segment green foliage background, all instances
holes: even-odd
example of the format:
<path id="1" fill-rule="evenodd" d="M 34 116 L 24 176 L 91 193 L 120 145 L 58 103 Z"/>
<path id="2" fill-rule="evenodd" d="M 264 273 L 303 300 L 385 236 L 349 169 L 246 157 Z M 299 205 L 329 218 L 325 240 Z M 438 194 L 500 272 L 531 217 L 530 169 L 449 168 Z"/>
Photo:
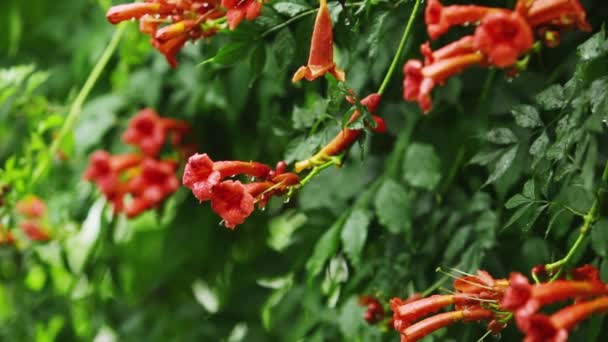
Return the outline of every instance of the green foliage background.
<path id="1" fill-rule="evenodd" d="M 173 71 L 133 24 L 128 24 L 117 50 L 86 102 L 78 122 L 60 148 L 69 157 L 64 162 L 48 156 L 48 146 L 67 115 L 69 107 L 115 30 L 103 17 L 112 1 L 38 0 L 4 0 L 0 5 L 0 67 L 0 179 L 15 186 L 0 214 L 4 226 L 14 224 L 9 205 L 27 193 L 35 193 L 48 203 L 54 240 L 47 244 L 0 248 L 0 337 L 7 341 L 93 340 L 102 337 L 125 341 L 396 341 L 398 334 L 365 324 L 357 296 L 371 293 L 385 300 L 427 289 L 443 276 L 434 271 L 440 265 L 471 271 L 484 268 L 497 277 L 562 258 L 576 237 L 584 214 L 591 208 L 608 154 L 605 121 L 608 115 L 608 41 L 601 27 L 608 16 L 608 3 L 598 0 L 584 1 L 594 33 L 566 32 L 559 47 L 532 55 L 529 69 L 511 81 L 498 70 L 474 69 L 454 78 L 434 93 L 435 107 L 429 117 L 401 99 L 401 74 L 397 72 L 377 112 L 387 120 L 388 134 L 369 137 L 353 150 L 344 168 L 326 170 L 287 203 L 273 202 L 265 212 L 257 212 L 235 231 L 225 230 L 207 205 L 201 205 L 183 188 L 160 209 L 131 220 L 111 218 L 109 210 L 94 188 L 80 178 L 91 152 L 101 148 L 116 152 L 129 150 L 118 139 L 130 116 L 145 105 L 165 115 L 186 120 L 194 126 L 199 150 L 217 159 L 257 160 L 271 164 L 284 158 L 289 163 L 309 155 L 338 130 L 345 106 L 335 84 L 324 80 L 293 85 L 290 76 L 306 59 L 316 3 L 303 0 L 271 0 L 257 21 L 244 23 L 234 32 L 223 32 L 209 41 L 188 45 L 179 56 L 180 66 Z M 367 0 L 359 2 L 329 3 L 334 20 L 337 61 L 347 72 L 347 85 L 361 95 L 377 90 L 395 50 L 414 1 Z M 608 218 L 604 204 L 601 217 L 573 264 L 594 263 L 608 282 Z M 425 341 L 474 341 L 484 333 L 482 326 L 462 325 L 438 332 Z M 576 330 L 571 340 L 600 341 L 608 339 L 606 319 L 598 315 Z M 407 46 L 406 58 L 419 57 L 417 46 L 427 38 L 421 15 Z M 35 184 L 31 177 L 42 162 L 52 165 Z M 503 340 L 522 340 L 512 326 L 503 333 Z M 439 41 L 445 43 L 462 34 L 458 29 Z M 514 1 L 485 1 L 495 6 L 511 6 Z"/>

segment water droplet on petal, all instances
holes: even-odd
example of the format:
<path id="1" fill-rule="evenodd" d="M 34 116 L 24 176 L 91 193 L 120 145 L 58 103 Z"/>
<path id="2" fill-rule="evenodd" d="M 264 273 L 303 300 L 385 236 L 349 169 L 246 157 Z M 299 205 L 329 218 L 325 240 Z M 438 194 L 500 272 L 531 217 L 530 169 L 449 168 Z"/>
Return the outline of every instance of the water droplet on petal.
<path id="1" fill-rule="evenodd" d="M 249 179 L 251 182 L 255 182 L 256 181 L 256 177 L 252 177 L 254 176 L 250 177 Z"/>

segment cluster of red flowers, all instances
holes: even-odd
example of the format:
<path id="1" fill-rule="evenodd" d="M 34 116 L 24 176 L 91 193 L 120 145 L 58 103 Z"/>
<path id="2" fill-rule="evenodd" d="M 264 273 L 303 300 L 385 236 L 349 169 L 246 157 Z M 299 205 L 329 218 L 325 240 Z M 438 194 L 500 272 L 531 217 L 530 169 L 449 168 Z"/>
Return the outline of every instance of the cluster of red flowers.
<path id="1" fill-rule="evenodd" d="M 608 312 L 608 285 L 600 280 L 599 271 L 592 266 L 586 265 L 573 271 L 570 280 L 562 279 L 546 283 L 530 284 L 527 278 L 519 273 L 511 273 L 509 280 L 509 286 L 506 290 L 501 302 L 501 309 L 512 312 L 519 329 L 526 334 L 525 342 L 565 342 L 568 338 L 569 331 L 583 320 L 596 313 Z M 564 301 L 574 299 L 574 303 L 549 315 L 538 312 L 543 306 Z"/>
<path id="2" fill-rule="evenodd" d="M 199 39 L 212 36 L 225 26 L 226 21 L 231 30 L 235 29 L 243 19 L 252 20 L 259 16 L 262 6 L 262 2 L 257 0 L 146 0 L 146 2 L 117 5 L 110 8 L 105 16 L 114 25 L 126 20 L 139 20 L 141 32 L 151 36 L 151 44 L 164 55 L 171 66 L 175 67 L 178 63 L 175 56 L 189 40 L 195 41 Z"/>
<path id="3" fill-rule="evenodd" d="M 485 271 L 478 271 L 477 275 L 468 275 L 457 278 L 453 284 L 455 293 L 447 295 L 435 295 L 425 298 L 415 295 L 407 299 L 394 298 L 389 302 L 393 313 L 393 328 L 401 333 L 401 341 L 405 342 L 416 341 L 429 334 L 441 328 L 457 322 L 488 321 L 488 329 L 496 334 L 505 327 L 504 321 L 505 314 L 492 310 L 490 303 L 497 303 L 508 284 L 506 279 L 495 279 Z M 455 310 L 438 314 L 422 319 L 424 317 L 437 312 L 453 304 Z"/>
<path id="4" fill-rule="evenodd" d="M 444 34 L 453 26 L 473 24 L 477 25 L 473 33 L 434 51 L 432 50 L 429 41 L 421 45 L 421 51 L 425 61 L 413 59 L 406 62 L 403 68 L 405 76 L 403 83 L 403 96 L 406 101 L 417 101 L 421 109 L 426 112 L 432 108 L 431 90 L 437 85 L 443 85 L 448 78 L 473 65 L 492 66 L 500 68 L 513 68 L 519 58 L 530 51 L 533 47 L 536 35 L 548 46 L 553 47 L 559 44 L 559 35 L 562 30 L 574 28 L 585 31 L 592 30 L 586 20 L 586 12 L 577 0 L 518 0 L 514 10 L 499 8 L 470 5 L 461 5 L 443 6 L 439 0 L 428 0 L 425 12 L 425 21 L 429 37 L 434 40 Z"/>
<path id="5" fill-rule="evenodd" d="M 116 212 L 125 212 L 128 217 L 134 217 L 147 210 L 156 207 L 166 198 L 176 191 L 180 185 L 176 173 L 179 166 L 178 161 L 170 159 L 161 160 L 159 154 L 171 134 L 171 144 L 183 154 L 187 154 L 192 149 L 191 145 L 184 143 L 185 137 L 190 131 L 189 125 L 182 121 L 160 117 L 154 110 L 147 108 L 137 113 L 130 121 L 129 125 L 122 137 L 124 142 L 138 147 L 141 153 L 133 153 L 117 155 L 112 155 L 106 151 L 100 150 L 93 153 L 90 158 L 90 162 L 84 174 L 85 179 L 95 183 L 106 197 L 113 205 Z M 124 202 L 127 194 L 131 197 L 129 201 Z"/>
<path id="6" fill-rule="evenodd" d="M 219 161 L 215 162 L 206 154 L 195 154 L 188 159 L 183 176 L 183 184 L 191 190 L 197 199 L 201 202 L 210 200 L 212 209 L 223 219 L 223 224 L 228 228 L 233 229 L 244 221 L 253 211 L 256 203 L 260 208 L 264 208 L 271 196 L 280 196 L 288 193 L 290 189 L 300 184 L 300 179 L 296 174 L 286 172 L 287 165 L 283 162 L 279 162 L 274 170 L 270 167 L 264 164 L 256 162 L 234 161 Z M 249 183 L 243 183 L 239 180 L 227 179 L 239 175 L 245 175 L 253 178 Z"/>
<path id="7" fill-rule="evenodd" d="M 45 242 L 51 239 L 50 231 L 47 227 L 47 216 L 46 218 L 47 209 L 45 203 L 39 198 L 33 195 L 29 195 L 17 202 L 15 206 L 15 211 L 20 219 L 19 224 L 21 231 L 30 241 L 41 242 Z M 15 236 L 10 229 L 4 229 L 0 224 L 0 245 L 14 245 L 16 241 Z"/>
<path id="8" fill-rule="evenodd" d="M 608 285 L 601 281 L 598 270 L 592 266 L 586 265 L 572 271 L 570 279 L 562 279 L 542 283 L 530 284 L 527 278 L 519 273 L 512 273 L 508 279 L 495 279 L 486 271 L 478 271 L 476 275 L 467 275 L 456 278 L 453 285 L 455 293 L 444 295 L 434 295 L 423 299 L 417 294 L 405 300 L 398 298 L 391 299 L 390 306 L 393 312 L 393 328 L 401 333 L 401 342 L 416 341 L 441 328 L 457 322 L 488 321 L 487 327 L 490 332 L 497 334 L 505 327 L 514 316 L 517 327 L 526 335 L 524 342 L 563 342 L 567 341 L 569 331 L 582 321 L 597 313 L 608 312 Z M 549 316 L 538 312 L 543 306 L 560 302 L 574 298 L 574 302 Z M 454 311 L 434 314 L 440 310 L 454 304 Z"/>

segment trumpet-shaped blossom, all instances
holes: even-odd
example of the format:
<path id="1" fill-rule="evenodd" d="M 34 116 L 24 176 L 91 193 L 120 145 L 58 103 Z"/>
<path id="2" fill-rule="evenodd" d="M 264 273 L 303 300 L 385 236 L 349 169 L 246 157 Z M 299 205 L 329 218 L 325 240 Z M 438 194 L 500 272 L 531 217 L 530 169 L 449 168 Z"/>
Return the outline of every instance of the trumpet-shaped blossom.
<path id="1" fill-rule="evenodd" d="M 439 0 L 428 0 L 425 12 L 425 21 L 427 28 L 428 35 L 433 41 L 448 31 L 453 26 L 474 23 L 482 19 L 487 14 L 491 12 L 506 11 L 503 9 L 470 5 L 461 5 L 443 6 Z"/>
<path id="2" fill-rule="evenodd" d="M 519 13 L 514 12 L 499 12 L 491 13 L 485 16 L 475 31 L 474 38 L 474 47 L 486 55 L 490 63 L 501 68 L 508 67 L 516 63 L 518 58 L 523 54 L 530 50 L 534 42 L 532 31 L 529 25 Z"/>
<path id="3" fill-rule="evenodd" d="M 504 296 L 500 304 L 502 309 L 515 313 L 517 325 L 524 331 L 527 331 L 529 324 L 529 318 L 539 310 L 542 306 L 567 299 L 582 296 L 604 295 L 608 293 L 608 287 L 598 281 L 578 281 L 558 280 L 550 283 L 546 283 L 531 285 L 526 277 L 519 273 L 512 273 L 509 279 L 509 286 L 505 291 Z"/>
<path id="4" fill-rule="evenodd" d="M 404 66 L 403 96 L 405 101 L 417 101 L 422 111 L 426 113 L 431 109 L 432 105 L 431 91 L 437 84 L 442 85 L 450 77 L 458 73 L 467 68 L 484 62 L 484 56 L 480 53 L 474 52 L 467 54 L 452 56 L 435 60 L 430 65 L 423 65 L 422 61 L 414 60 L 408 60 Z M 432 56 L 432 52 L 427 52 L 428 56 Z"/>
<path id="5" fill-rule="evenodd" d="M 32 241 L 43 242 L 50 240 L 50 235 L 47 229 L 43 227 L 41 223 L 35 220 L 27 220 L 20 222 L 19 226 L 24 234 Z"/>
<path id="6" fill-rule="evenodd" d="M 17 202 L 15 208 L 18 213 L 29 218 L 39 218 L 43 216 L 46 212 L 46 206 L 44 202 L 38 197 L 33 195 L 29 195 Z"/>
<path id="7" fill-rule="evenodd" d="M 121 183 L 120 178 L 120 173 L 128 169 L 139 165 L 142 159 L 141 155 L 132 154 L 116 155 L 112 155 L 105 151 L 100 150 L 93 153 L 90 158 L 88 167 L 85 171 L 83 176 L 86 180 L 94 182 L 106 196 L 113 196 L 120 192 Z"/>
<path id="8" fill-rule="evenodd" d="M 469 322 L 474 321 L 489 320 L 494 317 L 494 313 L 491 311 L 483 309 L 467 309 L 463 310 L 455 311 L 438 314 L 425 319 L 404 329 L 401 333 L 401 342 L 409 342 L 416 341 L 429 334 L 439 329 L 460 321 L 464 321 Z"/>
<path id="9" fill-rule="evenodd" d="M 184 171 L 182 181 L 183 185 L 191 189 L 196 198 L 200 201 L 210 200 L 212 188 L 225 178 L 240 174 L 244 174 L 263 179 L 269 176 L 272 170 L 271 168 L 264 164 L 255 162 L 231 161 L 225 161 L 215 162 L 206 154 L 194 154 L 189 159 Z"/>
<path id="10" fill-rule="evenodd" d="M 167 133 L 158 115 L 153 109 L 145 108 L 137 113 L 130 121 L 128 127 L 121 137 L 125 143 L 134 145 L 140 148 L 144 154 L 153 157 L 159 153 L 167 137 Z"/>
<path id="11" fill-rule="evenodd" d="M 225 228 L 234 229 L 238 225 L 243 223 L 248 216 L 254 211 L 254 197 L 243 184 L 239 181 L 226 180 L 213 187 L 213 192 L 211 200 L 211 204 L 213 211 L 217 213 L 224 221 Z"/>
<path id="12" fill-rule="evenodd" d="M 294 75 L 292 79 L 294 83 L 304 78 L 311 81 L 323 75 L 328 72 L 332 74 L 338 81 L 345 82 L 345 72 L 337 67 L 333 60 L 333 34 L 331 18 L 327 4 L 327 0 L 320 0 L 320 6 L 316 18 L 312 35 L 308 64 L 299 68 Z"/>
<path id="13" fill-rule="evenodd" d="M 214 35 L 223 25 L 220 21 L 214 21 L 228 15 L 227 20 L 233 29 L 237 23 L 235 14 L 246 9 L 245 17 L 252 19 L 258 15 L 261 4 L 251 0 L 238 2 L 235 8 L 229 8 L 227 12 L 220 8 L 220 0 L 183 1 L 163 0 L 148 0 L 141 2 L 112 6 L 105 15 L 112 25 L 131 19 L 140 21 L 140 31 L 152 37 L 151 44 L 166 57 L 168 63 L 173 67 L 177 66 L 176 55 L 189 40 L 193 41 Z"/>
<path id="14" fill-rule="evenodd" d="M 592 300 L 568 306 L 549 316 L 543 315 L 532 315 L 529 319 L 528 329 L 525 331 L 526 335 L 524 342 L 567 342 L 569 331 L 581 322 L 593 314 L 608 312 L 608 297 L 604 296 Z"/>
<path id="15" fill-rule="evenodd" d="M 262 8 L 262 2 L 257 0 L 222 0 L 221 5 L 228 10 L 226 14 L 226 17 L 230 30 L 234 30 L 243 19 L 253 20 L 259 16 Z"/>
<path id="16" fill-rule="evenodd" d="M 533 27 L 540 27 L 545 26 L 556 27 L 566 29 L 574 27 L 582 31 L 591 31 L 591 27 L 586 19 L 586 12 L 578 0 L 536 0 L 531 5 L 528 11 L 528 15 L 527 22 Z"/>
<path id="17" fill-rule="evenodd" d="M 128 186 L 128 191 L 136 197 L 140 197 L 147 201 L 151 206 L 155 206 L 166 197 L 175 192 L 179 187 L 179 181 L 175 175 L 177 167 L 176 163 L 169 161 L 162 161 L 151 159 L 147 159 L 142 162 L 140 173 L 129 181 Z"/>

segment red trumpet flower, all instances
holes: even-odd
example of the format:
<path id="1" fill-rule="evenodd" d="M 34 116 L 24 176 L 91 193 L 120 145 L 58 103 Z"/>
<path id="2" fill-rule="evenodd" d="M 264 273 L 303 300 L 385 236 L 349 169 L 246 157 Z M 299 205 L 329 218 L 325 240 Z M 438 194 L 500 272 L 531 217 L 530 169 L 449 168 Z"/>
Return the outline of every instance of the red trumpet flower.
<path id="1" fill-rule="evenodd" d="M 138 19 L 149 14 L 153 15 L 158 14 L 170 14 L 175 8 L 174 6 L 159 2 L 142 2 L 138 3 L 134 3 L 118 5 L 111 7 L 106 14 L 106 17 L 110 23 L 117 24 L 123 21 L 133 19 Z"/>
<path id="2" fill-rule="evenodd" d="M 313 167 L 319 162 L 321 162 L 330 156 L 336 156 L 351 147 L 362 133 L 362 129 L 356 129 L 344 128 L 340 133 L 312 157 L 306 160 L 300 161 L 295 164 L 295 171 L 298 173 L 306 169 Z M 370 113 L 374 112 L 379 104 L 382 96 L 379 94 L 373 93 L 361 100 L 361 104 L 367 107 Z M 381 133 L 385 131 L 386 127 L 384 120 L 377 116 L 372 116 L 372 117 L 376 124 L 374 130 Z M 360 114 L 356 109 L 349 119 L 348 123 L 352 123 L 359 118 Z"/>
<path id="3" fill-rule="evenodd" d="M 264 164 L 256 162 L 230 161 L 223 161 L 215 162 L 206 154 L 195 154 L 189 158 L 184 171 L 182 182 L 185 186 L 191 189 L 196 198 L 200 201 L 205 201 L 211 199 L 211 190 L 225 178 L 240 174 L 244 174 L 263 179 L 269 176 L 272 170 L 271 168 Z"/>
<path id="4" fill-rule="evenodd" d="M 24 234 L 32 241 L 43 242 L 50 240 L 50 235 L 47 229 L 42 226 L 38 221 L 30 220 L 22 221 L 19 225 Z"/>
<path id="5" fill-rule="evenodd" d="M 586 19 L 586 12 L 578 0 L 535 0 L 529 8 L 527 21 L 532 27 L 545 26 L 564 28 L 568 28 L 575 27 L 582 31 L 591 31 L 592 29 Z"/>
<path id="6" fill-rule="evenodd" d="M 577 281 L 559 280 L 549 283 L 544 283 L 531 286 L 526 277 L 519 273 L 512 273 L 509 279 L 509 286 L 506 290 L 503 298 L 501 302 L 501 308 L 508 311 L 515 312 L 517 325 L 524 331 L 527 331 L 530 322 L 528 318 L 532 315 L 537 312 L 539 308 L 545 305 L 571 298 L 582 296 L 603 295 L 608 294 L 608 287 L 600 282 L 596 281 Z"/>
<path id="7" fill-rule="evenodd" d="M 17 202 L 15 208 L 18 213 L 29 218 L 39 218 L 43 216 L 46 212 L 46 205 L 41 199 L 34 195 L 29 195 Z"/>
<path id="8" fill-rule="evenodd" d="M 130 180 L 128 184 L 128 191 L 135 197 L 140 197 L 147 201 L 151 207 L 155 206 L 167 197 L 176 191 L 179 187 L 179 181 L 175 175 L 176 170 L 178 165 L 174 162 L 168 161 L 162 161 L 151 159 L 146 159 L 141 164 L 141 172 Z"/>
<path id="9" fill-rule="evenodd" d="M 452 26 L 465 24 L 474 23 L 480 20 L 487 14 L 491 12 L 507 11 L 503 9 L 470 5 L 461 5 L 443 6 L 439 0 L 428 0 L 425 12 L 425 20 L 429 37 L 434 40 L 448 31 Z"/>
<path id="10" fill-rule="evenodd" d="M 331 18 L 327 4 L 327 0 L 320 0 L 320 6 L 316 18 L 312 35 L 310 53 L 307 65 L 299 68 L 294 75 L 292 79 L 294 83 L 304 78 L 311 81 L 329 72 L 340 82 L 345 82 L 345 72 L 337 67 L 333 60 L 333 34 Z"/>
<path id="11" fill-rule="evenodd" d="M 112 155 L 105 151 L 100 150 L 93 153 L 90 158 L 89 164 L 84 173 L 84 178 L 89 181 L 95 182 L 100 189 L 106 196 L 111 197 L 115 196 L 120 190 L 120 179 L 119 174 L 123 171 L 141 164 L 142 156 L 134 154 Z"/>
<path id="12" fill-rule="evenodd" d="M 252 20 L 259 16 L 262 8 L 262 2 L 257 0 L 222 0 L 221 5 L 227 9 L 226 17 L 230 30 L 234 30 L 243 19 Z"/>
<path id="13" fill-rule="evenodd" d="M 439 329 L 460 321 L 474 321 L 489 320 L 494 317 L 494 313 L 491 311 L 483 309 L 466 309 L 464 310 L 448 312 L 432 316 L 408 327 L 401 332 L 401 342 L 411 342 L 416 341 L 429 334 Z"/>
<path id="14" fill-rule="evenodd" d="M 540 315 L 535 315 L 530 317 L 525 339 L 524 342 L 566 342 L 568 338 L 568 332 L 582 321 L 591 315 L 597 313 L 608 312 L 608 297 L 604 296 L 593 300 L 571 305 L 557 312 L 550 316 Z"/>
<path id="15" fill-rule="evenodd" d="M 401 331 L 412 324 L 415 321 L 421 318 L 437 311 L 452 304 L 457 304 L 462 305 L 475 303 L 474 299 L 467 295 L 461 294 L 455 295 L 434 295 L 426 298 L 422 298 L 399 306 L 395 305 L 391 301 L 391 307 L 394 313 L 394 320 L 399 322 L 399 330 Z"/>
<path id="16" fill-rule="evenodd" d="M 173 132 L 174 136 L 180 136 L 175 142 L 181 143 L 182 136 L 188 133 L 190 128 L 185 122 L 173 119 L 160 117 L 157 112 L 149 108 L 144 108 L 137 113 L 130 121 L 128 127 L 121 137 L 125 143 L 134 145 L 140 148 L 145 155 L 152 157 L 156 157 L 159 153 L 165 143 L 169 132 Z"/>
<path id="17" fill-rule="evenodd" d="M 534 42 L 534 39 L 531 28 L 522 16 L 516 12 L 495 12 L 487 15 L 483 18 L 479 27 L 475 30 L 474 39 L 474 45 L 475 49 L 479 50 L 487 56 L 490 63 L 501 68 L 509 67 L 516 63 L 518 58 L 523 54 L 530 50 Z"/>
<path id="18" fill-rule="evenodd" d="M 410 60 L 405 63 L 403 70 L 404 74 L 403 89 L 403 96 L 405 101 L 417 101 L 423 112 L 428 112 L 432 106 L 431 92 L 435 85 L 442 84 L 450 77 L 473 65 L 481 64 L 485 60 L 482 53 L 471 53 L 441 58 L 436 60 L 431 64 L 424 66 L 422 62 L 417 60 Z M 427 56 L 433 56 L 433 54 L 424 48 L 427 52 Z M 456 50 L 461 50 L 459 46 Z"/>

